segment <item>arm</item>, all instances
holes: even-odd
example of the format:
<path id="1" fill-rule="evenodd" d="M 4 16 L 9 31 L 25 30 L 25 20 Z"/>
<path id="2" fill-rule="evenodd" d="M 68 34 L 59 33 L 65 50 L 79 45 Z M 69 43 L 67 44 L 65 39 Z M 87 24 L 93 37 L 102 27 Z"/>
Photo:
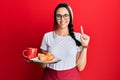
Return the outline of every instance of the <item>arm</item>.
<path id="1" fill-rule="evenodd" d="M 89 43 L 90 37 L 89 36 L 85 34 L 81 34 L 80 38 L 81 40 L 81 44 L 83 47 L 81 51 L 77 53 L 76 60 L 76 64 L 78 68 L 79 71 L 81 71 L 85 68 L 87 60 L 87 47 Z"/>
<path id="2" fill-rule="evenodd" d="M 43 63 L 40 63 L 40 67 L 43 69 L 45 69 L 47 65 Z"/>
<path id="3" fill-rule="evenodd" d="M 45 69 L 47 65 L 44 63 L 40 63 L 40 67 L 43 69 Z M 47 52 L 45 50 L 41 50 L 42 55 L 44 52 Z"/>
<path id="4" fill-rule="evenodd" d="M 86 65 L 87 59 L 87 48 L 83 48 L 80 52 L 77 53 L 76 60 L 76 64 L 79 71 L 85 70 L 84 69 Z"/>

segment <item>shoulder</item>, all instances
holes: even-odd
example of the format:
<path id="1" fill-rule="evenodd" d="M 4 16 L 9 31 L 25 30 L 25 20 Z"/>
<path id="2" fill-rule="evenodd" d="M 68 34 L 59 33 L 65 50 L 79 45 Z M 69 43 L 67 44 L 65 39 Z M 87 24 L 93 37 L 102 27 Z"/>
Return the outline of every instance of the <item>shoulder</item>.
<path id="1" fill-rule="evenodd" d="M 74 32 L 75 36 L 77 37 L 81 35 L 82 34 L 78 32 Z"/>
<path id="2" fill-rule="evenodd" d="M 46 32 L 43 37 L 43 38 L 48 39 L 52 39 L 54 35 L 54 31 L 49 31 L 51 32 Z"/>
<path id="3" fill-rule="evenodd" d="M 81 33 L 77 32 L 74 32 L 74 34 L 77 40 L 80 40 Z"/>
<path id="4" fill-rule="evenodd" d="M 47 37 L 48 36 L 49 36 L 53 35 L 54 31 L 49 31 L 51 32 L 47 32 L 43 35 Z"/>

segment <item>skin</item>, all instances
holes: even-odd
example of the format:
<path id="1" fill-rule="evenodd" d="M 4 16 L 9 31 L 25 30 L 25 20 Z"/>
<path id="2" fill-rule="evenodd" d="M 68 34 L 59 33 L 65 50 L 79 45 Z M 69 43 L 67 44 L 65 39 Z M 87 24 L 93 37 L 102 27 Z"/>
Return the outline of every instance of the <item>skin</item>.
<path id="1" fill-rule="evenodd" d="M 87 48 L 83 48 L 80 52 L 77 53 L 76 60 L 76 64 L 77 66 L 79 71 L 85 70 L 84 69 L 86 65 L 87 59 Z M 83 33 L 82 32 L 80 37 L 82 46 L 88 46 L 90 38 L 89 36 Z"/>
<path id="2" fill-rule="evenodd" d="M 57 35 L 61 36 L 65 36 L 69 35 L 68 26 L 70 19 L 70 17 L 67 19 L 66 20 L 62 17 L 61 19 L 57 20 L 58 26 L 59 26 L 57 30 L 55 31 Z M 76 60 L 76 64 L 79 71 L 85 70 L 84 69 L 86 65 L 87 59 L 87 48 L 83 48 L 80 52 L 77 53 Z M 88 46 L 90 38 L 87 34 L 83 33 L 83 30 L 80 37 L 82 46 Z M 66 8 L 59 8 L 56 13 L 57 14 L 62 14 L 60 15 L 69 14 Z M 46 66 L 46 64 L 40 64 L 42 68 L 45 68 Z"/>
<path id="3" fill-rule="evenodd" d="M 70 21 L 70 17 L 67 17 L 69 18 L 65 20 L 63 17 L 61 19 L 57 20 L 58 26 L 59 26 L 57 30 L 55 31 L 56 33 L 57 34 L 61 36 L 65 36 L 69 34 L 68 27 L 68 25 Z M 69 14 L 66 8 L 59 8 L 56 12 L 56 14 L 62 14 L 60 15 Z"/>

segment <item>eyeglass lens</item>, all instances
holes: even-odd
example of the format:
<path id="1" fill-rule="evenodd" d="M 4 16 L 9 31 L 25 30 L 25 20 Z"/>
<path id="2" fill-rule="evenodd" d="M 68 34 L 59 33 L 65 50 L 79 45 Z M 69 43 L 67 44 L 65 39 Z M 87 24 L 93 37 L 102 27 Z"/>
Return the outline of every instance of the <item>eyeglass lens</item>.
<path id="1" fill-rule="evenodd" d="M 69 14 L 63 14 L 65 15 L 57 14 L 56 15 L 57 20 L 58 19 L 62 19 L 62 16 L 65 20 L 66 19 L 69 17 Z"/>

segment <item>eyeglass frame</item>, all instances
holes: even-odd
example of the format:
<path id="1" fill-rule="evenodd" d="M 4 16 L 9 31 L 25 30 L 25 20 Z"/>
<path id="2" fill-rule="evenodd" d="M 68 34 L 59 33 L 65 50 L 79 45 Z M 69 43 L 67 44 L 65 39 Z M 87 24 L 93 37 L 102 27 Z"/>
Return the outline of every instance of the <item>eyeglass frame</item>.
<path id="1" fill-rule="evenodd" d="M 58 20 L 62 19 L 62 17 L 66 20 L 67 19 L 71 16 L 68 14 L 60 15 L 62 14 L 56 14 L 56 19 Z"/>

